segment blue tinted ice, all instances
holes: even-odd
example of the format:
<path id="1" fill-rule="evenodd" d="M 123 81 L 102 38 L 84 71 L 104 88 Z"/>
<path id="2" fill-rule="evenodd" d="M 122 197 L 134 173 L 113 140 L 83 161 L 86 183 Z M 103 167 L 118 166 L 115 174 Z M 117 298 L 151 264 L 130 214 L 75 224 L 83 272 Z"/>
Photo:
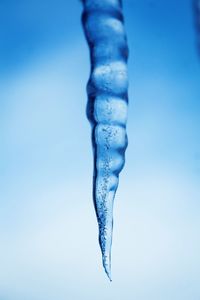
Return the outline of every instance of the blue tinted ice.
<path id="1" fill-rule="evenodd" d="M 126 123 L 127 117 L 128 96 L 127 91 L 128 86 L 127 67 L 128 49 L 125 31 L 123 22 L 122 5 L 120 0 L 82 0 L 84 8 L 82 19 L 85 35 L 90 48 L 91 70 L 90 77 L 87 86 L 88 100 L 87 111 L 87 115 L 92 127 L 92 140 L 94 155 L 93 197 L 99 228 L 99 242 L 102 254 L 103 264 L 106 273 L 111 281 L 111 251 L 113 224 L 113 203 L 119 180 L 119 174 L 124 165 L 125 159 L 125 152 L 127 145 Z"/>
<path id="2" fill-rule="evenodd" d="M 200 56 L 200 0 L 193 0 L 193 4 L 195 19 L 195 24 L 197 35 L 197 48 L 199 56 Z"/>

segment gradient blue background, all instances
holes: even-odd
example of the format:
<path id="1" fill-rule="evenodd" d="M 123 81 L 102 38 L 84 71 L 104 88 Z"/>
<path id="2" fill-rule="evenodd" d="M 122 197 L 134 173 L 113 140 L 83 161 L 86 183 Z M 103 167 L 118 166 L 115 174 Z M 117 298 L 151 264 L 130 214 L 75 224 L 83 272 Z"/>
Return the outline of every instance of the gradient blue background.
<path id="1" fill-rule="evenodd" d="M 90 126 L 85 116 L 86 98 L 85 87 L 89 73 L 89 54 L 80 23 L 81 7 L 79 0 L 0 0 L 0 300 L 7 300 L 68 300 L 101 300 L 181 300 L 200 300 L 200 171 L 200 64 L 195 47 L 195 34 L 190 0 L 149 1 L 124 0 L 124 11 L 130 51 L 129 68 L 130 83 L 129 96 L 130 100 L 128 126 L 129 145 L 126 157 L 126 165 L 121 175 L 114 210 L 114 236 L 112 256 L 112 267 L 113 283 L 109 282 L 103 271 L 97 237 L 97 225 L 91 196 L 92 174 L 92 152 L 90 138 Z"/>

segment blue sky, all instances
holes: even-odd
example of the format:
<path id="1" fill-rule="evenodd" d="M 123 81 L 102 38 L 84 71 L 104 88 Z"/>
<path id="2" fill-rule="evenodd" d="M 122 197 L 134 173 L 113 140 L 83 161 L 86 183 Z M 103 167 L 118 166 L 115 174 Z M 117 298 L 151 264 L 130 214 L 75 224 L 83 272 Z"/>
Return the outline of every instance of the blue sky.
<path id="1" fill-rule="evenodd" d="M 145 1 L 124 0 L 124 11 L 130 51 L 129 68 L 130 87 L 129 92 L 129 111 L 128 128 L 129 144 L 126 157 L 126 164 L 121 176 L 115 203 L 112 266 L 113 283 L 109 283 L 103 271 L 97 237 L 97 228 L 91 193 L 92 175 L 92 152 L 90 138 L 90 126 L 85 116 L 86 98 L 85 87 L 89 73 L 89 61 L 88 50 L 80 23 L 81 5 L 79 1 L 50 0 L 6 1 L 1 0 L 0 6 L 0 213 L 0 300 L 24 299 L 37 300 L 65 299 L 154 300 L 199 300 L 200 252 L 199 230 L 200 226 L 200 190 L 199 186 L 200 172 L 200 106 L 199 102 L 200 88 L 200 64 L 195 47 L 195 34 L 190 0 L 174 1 Z"/>

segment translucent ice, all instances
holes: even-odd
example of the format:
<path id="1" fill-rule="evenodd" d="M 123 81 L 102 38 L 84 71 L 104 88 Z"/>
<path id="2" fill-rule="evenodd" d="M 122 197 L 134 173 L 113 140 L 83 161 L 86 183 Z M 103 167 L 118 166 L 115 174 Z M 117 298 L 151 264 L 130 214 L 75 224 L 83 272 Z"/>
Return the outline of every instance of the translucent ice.
<path id="1" fill-rule="evenodd" d="M 195 24 L 197 35 L 197 48 L 199 56 L 200 56 L 200 0 L 193 0 L 194 15 L 195 17 Z"/>
<path id="2" fill-rule="evenodd" d="M 125 159 L 125 152 L 127 145 L 126 123 L 127 117 L 128 96 L 127 92 L 128 86 L 127 67 L 128 49 L 123 20 L 122 8 L 122 4 L 120 0 L 82 0 L 84 9 L 82 17 L 83 27 L 90 51 L 91 68 L 91 72 L 87 87 L 88 99 L 87 112 L 87 116 L 92 126 L 92 140 L 94 156 L 93 200 L 96 212 L 99 229 L 99 242 L 102 254 L 103 265 L 106 273 L 111 281 L 111 252 L 113 223 L 113 206 L 115 194 L 118 186 L 118 181 L 119 174 L 124 165 Z"/>

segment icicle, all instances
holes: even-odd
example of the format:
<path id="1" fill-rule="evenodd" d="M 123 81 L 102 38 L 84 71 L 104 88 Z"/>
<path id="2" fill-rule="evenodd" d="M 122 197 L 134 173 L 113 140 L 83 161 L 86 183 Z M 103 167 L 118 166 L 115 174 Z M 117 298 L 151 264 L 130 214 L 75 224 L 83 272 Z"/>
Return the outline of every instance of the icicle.
<path id="1" fill-rule="evenodd" d="M 195 24 L 197 35 L 197 48 L 199 56 L 200 56 L 200 0 L 193 0 L 193 5 L 195 20 Z"/>
<path id="2" fill-rule="evenodd" d="M 127 92 L 128 86 L 127 69 L 128 47 L 123 23 L 122 4 L 120 0 L 82 0 L 84 8 L 82 19 L 85 35 L 90 49 L 91 71 L 90 77 L 87 86 L 88 99 L 87 112 L 87 116 L 92 126 L 92 140 L 94 157 L 93 197 L 99 228 L 99 242 L 102 254 L 103 265 L 106 273 L 111 281 L 111 251 L 113 224 L 113 204 L 115 195 L 118 185 L 118 176 L 124 165 L 125 159 L 125 151 L 127 146 L 126 123 L 127 118 L 128 96 Z"/>

